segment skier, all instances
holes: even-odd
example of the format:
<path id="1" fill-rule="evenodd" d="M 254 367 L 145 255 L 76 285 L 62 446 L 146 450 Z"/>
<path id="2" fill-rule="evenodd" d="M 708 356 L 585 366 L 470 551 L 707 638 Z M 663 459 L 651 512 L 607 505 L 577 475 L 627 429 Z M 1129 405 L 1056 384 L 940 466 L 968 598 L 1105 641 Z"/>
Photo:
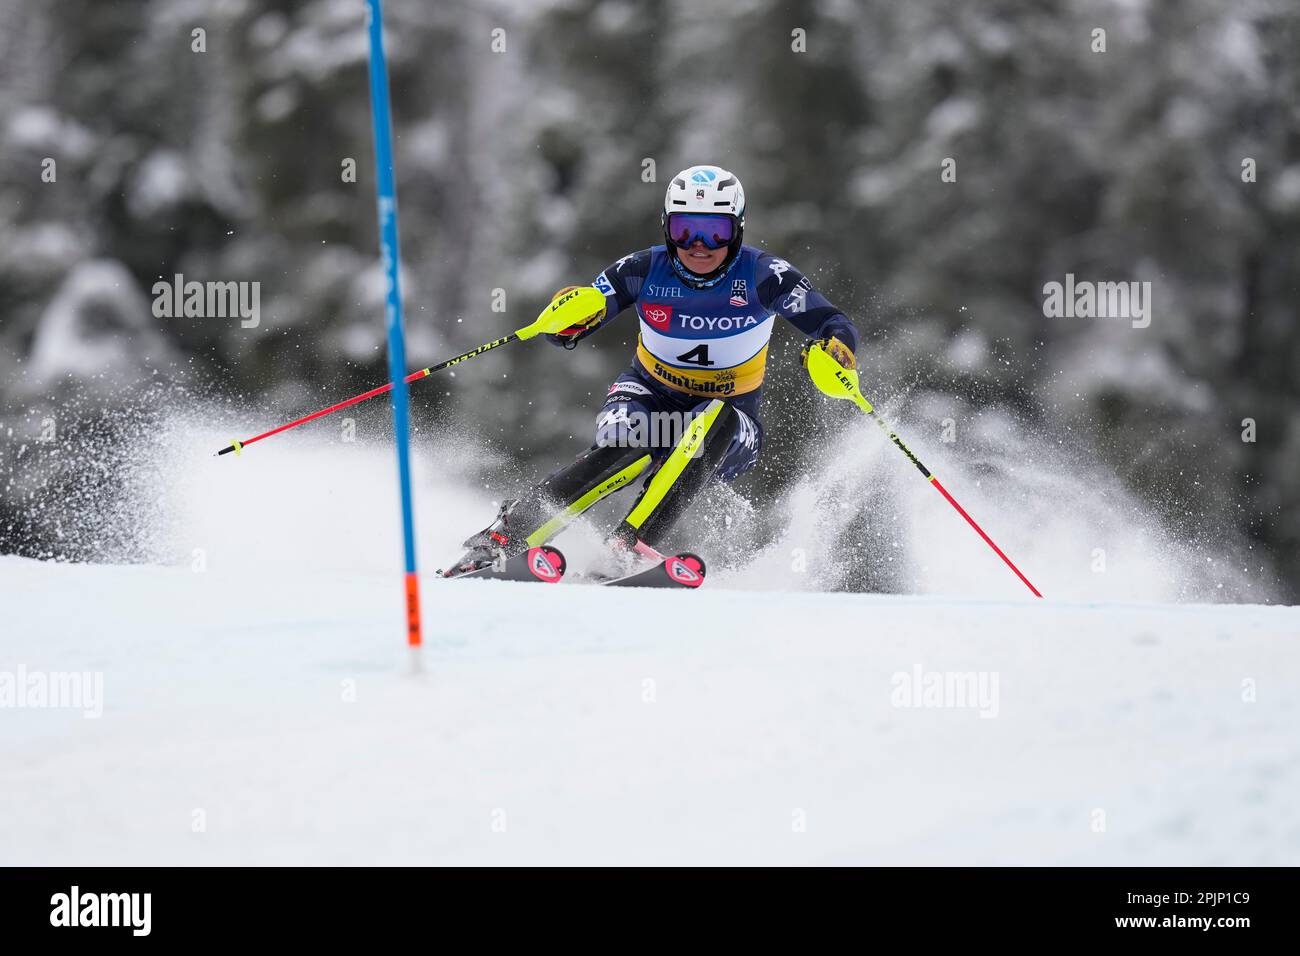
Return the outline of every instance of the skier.
<path id="1" fill-rule="evenodd" d="M 639 497 L 610 539 L 611 550 L 632 565 L 640 559 L 664 560 L 656 548 L 703 487 L 712 480 L 731 481 L 757 462 L 762 440 L 759 407 L 769 341 L 777 314 L 819 343 L 845 368 L 854 369 L 858 334 L 853 324 L 784 259 L 743 243 L 745 200 L 742 185 L 732 173 L 713 165 L 699 165 L 675 175 L 668 186 L 660 219 L 665 243 L 622 257 L 602 271 L 592 284 L 607 297 L 605 308 L 547 339 L 568 350 L 630 307 L 636 307 L 641 328 L 634 361 L 612 384 L 597 419 L 592 447 L 517 499 L 504 501 L 493 524 L 464 542 L 468 551 L 444 575 L 449 577 L 489 566 L 500 556 L 511 557 L 550 540 L 573 519 L 611 493 L 644 477 Z M 575 287 L 557 291 L 552 302 Z"/>

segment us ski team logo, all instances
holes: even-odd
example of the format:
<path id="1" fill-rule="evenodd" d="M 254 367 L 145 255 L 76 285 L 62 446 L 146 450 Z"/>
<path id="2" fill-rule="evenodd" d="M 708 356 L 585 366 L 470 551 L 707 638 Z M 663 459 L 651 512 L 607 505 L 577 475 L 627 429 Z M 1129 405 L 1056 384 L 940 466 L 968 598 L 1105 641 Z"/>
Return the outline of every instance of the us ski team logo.
<path id="1" fill-rule="evenodd" d="M 672 306 L 657 304 L 644 304 L 642 308 L 642 315 L 645 321 L 653 327 L 662 331 L 667 331 L 671 323 L 673 310 Z"/>
<path id="2" fill-rule="evenodd" d="M 738 279 L 733 281 L 732 286 L 731 296 L 729 300 L 730 304 L 734 306 L 742 307 L 748 304 L 747 295 L 747 281 L 744 279 Z"/>

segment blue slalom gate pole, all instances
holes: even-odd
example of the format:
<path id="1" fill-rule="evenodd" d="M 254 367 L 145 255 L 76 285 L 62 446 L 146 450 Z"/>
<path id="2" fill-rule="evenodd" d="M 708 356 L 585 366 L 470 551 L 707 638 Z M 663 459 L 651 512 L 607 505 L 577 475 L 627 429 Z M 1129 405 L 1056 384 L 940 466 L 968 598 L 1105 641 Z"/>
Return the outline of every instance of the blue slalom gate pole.
<path id="1" fill-rule="evenodd" d="M 411 488 L 408 401 L 405 348 L 399 275 L 400 264 L 391 135 L 389 87 L 384 49 L 381 0 L 368 0 L 369 76 L 375 150 L 379 229 L 382 261 L 386 277 L 386 318 L 389 368 L 402 512 L 408 644 L 413 650 L 422 644 Z"/>

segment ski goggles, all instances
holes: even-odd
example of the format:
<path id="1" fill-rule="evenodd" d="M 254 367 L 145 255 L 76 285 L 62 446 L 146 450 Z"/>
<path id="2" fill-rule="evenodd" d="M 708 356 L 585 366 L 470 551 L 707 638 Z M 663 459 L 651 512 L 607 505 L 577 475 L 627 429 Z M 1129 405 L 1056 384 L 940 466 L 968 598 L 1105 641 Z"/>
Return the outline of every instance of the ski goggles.
<path id="1" fill-rule="evenodd" d="M 667 218 L 667 234 L 673 245 L 682 248 L 688 248 L 697 240 L 701 240 L 708 249 L 716 249 L 729 245 L 735 237 L 736 227 L 734 217 L 722 214 L 671 213 Z"/>

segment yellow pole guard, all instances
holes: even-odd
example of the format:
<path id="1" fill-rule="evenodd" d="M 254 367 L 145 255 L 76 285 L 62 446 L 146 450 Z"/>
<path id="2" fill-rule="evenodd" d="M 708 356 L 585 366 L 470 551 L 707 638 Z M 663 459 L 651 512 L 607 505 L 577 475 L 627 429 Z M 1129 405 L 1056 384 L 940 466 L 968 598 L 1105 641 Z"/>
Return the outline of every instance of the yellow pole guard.
<path id="1" fill-rule="evenodd" d="M 546 543 L 568 523 L 597 502 L 630 482 L 642 473 L 651 462 L 651 456 L 646 454 L 602 483 L 591 489 L 546 522 L 527 537 L 526 542 L 531 548 Z"/>
<path id="2" fill-rule="evenodd" d="M 858 374 L 856 370 L 843 368 L 819 343 L 814 342 L 807 350 L 807 369 L 814 383 L 820 391 L 832 398 L 853 400 L 866 414 L 871 414 L 874 408 L 860 391 Z"/>
<path id="3" fill-rule="evenodd" d="M 681 475 L 690 460 L 695 457 L 709 431 L 724 407 L 724 402 L 715 399 L 690 423 L 689 428 L 652 478 L 643 495 L 625 520 L 629 525 L 638 530 L 662 502 Z"/>
<path id="4" fill-rule="evenodd" d="M 231 442 L 231 446 L 238 457 L 241 453 L 242 449 L 242 444 L 240 441 L 232 439 Z"/>
<path id="5" fill-rule="evenodd" d="M 519 330 L 515 334 L 520 340 L 527 340 L 539 334 L 553 334 L 604 312 L 606 305 L 605 295 L 593 286 L 583 286 L 574 289 L 556 298 L 544 309 L 533 323 Z"/>

